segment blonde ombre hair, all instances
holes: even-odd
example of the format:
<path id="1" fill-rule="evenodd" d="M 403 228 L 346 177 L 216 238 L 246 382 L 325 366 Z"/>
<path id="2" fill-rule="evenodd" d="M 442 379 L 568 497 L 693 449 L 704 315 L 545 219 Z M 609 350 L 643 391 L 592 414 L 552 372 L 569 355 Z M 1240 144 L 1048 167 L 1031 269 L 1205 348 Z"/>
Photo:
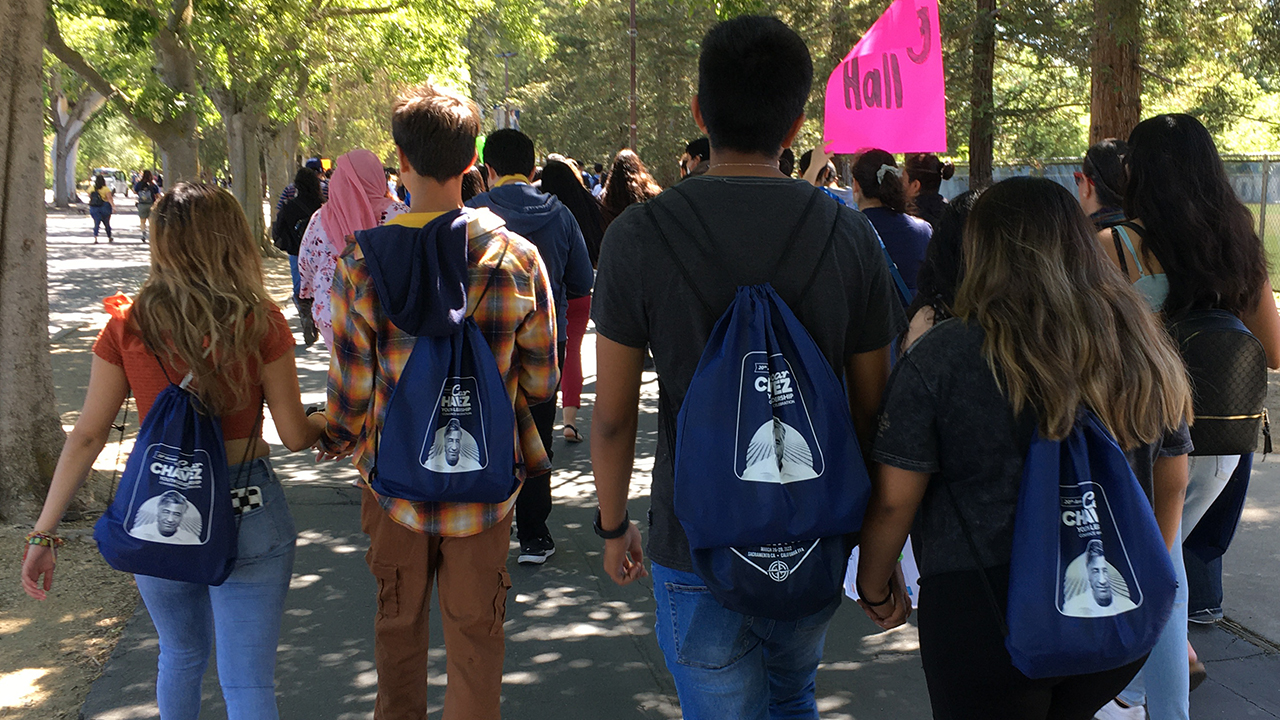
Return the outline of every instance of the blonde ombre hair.
<path id="1" fill-rule="evenodd" d="M 159 198 L 152 210 L 151 269 L 131 307 L 129 319 L 149 350 L 169 361 L 180 360 L 194 376 L 190 388 L 212 413 L 222 415 L 245 407 L 261 363 L 260 345 L 269 328 L 270 322 L 260 254 L 244 214 L 234 196 L 218 187 L 201 183 L 179 183 Z"/>
<path id="2" fill-rule="evenodd" d="M 965 229 L 964 253 L 967 269 L 956 299 L 956 315 L 984 329 L 983 353 L 1016 413 L 1030 404 L 1038 414 L 1040 435 L 1054 441 L 1068 436 L 1081 405 L 1093 411 L 1126 449 L 1154 441 L 1192 416 L 1191 393 L 1183 362 L 1154 313 L 1099 249 L 1092 229 L 1074 197 L 1056 183 L 1042 178 L 1017 178 L 1000 182 L 984 192 L 973 207 Z"/>

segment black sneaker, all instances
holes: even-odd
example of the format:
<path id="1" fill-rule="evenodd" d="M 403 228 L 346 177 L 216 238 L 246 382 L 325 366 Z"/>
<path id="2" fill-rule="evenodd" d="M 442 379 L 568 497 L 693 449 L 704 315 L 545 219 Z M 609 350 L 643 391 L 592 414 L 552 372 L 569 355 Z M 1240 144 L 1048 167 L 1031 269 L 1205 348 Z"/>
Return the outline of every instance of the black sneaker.
<path id="1" fill-rule="evenodd" d="M 551 556 L 555 553 L 555 544 L 549 534 L 541 537 L 521 542 L 521 552 L 517 559 L 518 564 L 542 565 Z"/>

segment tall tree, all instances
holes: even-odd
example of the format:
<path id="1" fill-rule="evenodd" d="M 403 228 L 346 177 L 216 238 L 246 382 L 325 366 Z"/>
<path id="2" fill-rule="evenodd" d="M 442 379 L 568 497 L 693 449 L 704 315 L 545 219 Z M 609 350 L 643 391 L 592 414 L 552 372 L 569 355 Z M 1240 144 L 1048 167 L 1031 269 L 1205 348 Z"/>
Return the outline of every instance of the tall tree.
<path id="1" fill-rule="evenodd" d="M 51 153 L 53 173 L 54 205 L 63 209 L 73 202 L 78 202 L 76 191 L 76 165 L 81 136 L 88 121 L 106 102 L 106 97 L 92 88 L 84 87 L 75 95 L 66 87 L 61 67 L 52 67 L 48 75 L 48 121 L 54 132 Z"/>
<path id="2" fill-rule="evenodd" d="M 970 160 L 969 177 L 970 187 L 981 187 L 991 183 L 993 171 L 996 112 L 993 87 L 996 52 L 996 0 L 976 0 L 976 11 L 972 39 L 973 45 L 970 102 L 971 121 L 969 139 L 969 150 Z"/>
<path id="3" fill-rule="evenodd" d="M 167 183 L 198 177 L 198 99 L 194 60 L 189 36 L 193 13 L 193 0 L 170 0 L 166 3 L 143 3 L 136 5 L 128 0 L 98 0 L 94 10 L 117 24 L 117 31 L 131 48 L 150 46 L 153 65 L 146 73 L 136 66 L 116 68 L 115 79 L 109 79 L 102 70 L 110 65 L 111 58 L 94 57 L 92 62 L 64 40 L 57 15 L 51 8 L 45 20 L 45 40 L 47 49 L 111 102 L 131 123 L 155 142 L 162 152 Z M 121 86 L 140 77 L 145 80 L 127 93 Z"/>
<path id="4" fill-rule="evenodd" d="M 45 221 L 43 209 L 43 184 L 32 179 L 44 177 L 43 153 L 42 26 L 46 9 L 44 0 L 0 0 L 0 22 L 6 30 L 0 43 L 0 188 L 0 326 L 0 519 L 12 521 L 32 516 L 51 478 L 64 438 L 56 408 L 49 351 Z"/>
<path id="5" fill-rule="evenodd" d="M 1091 53 L 1090 129 L 1089 140 L 1091 144 L 1110 137 L 1125 138 L 1141 118 L 1142 102 L 1142 75 L 1140 66 L 1142 5 L 1141 0 L 1094 0 L 1094 17 Z"/>

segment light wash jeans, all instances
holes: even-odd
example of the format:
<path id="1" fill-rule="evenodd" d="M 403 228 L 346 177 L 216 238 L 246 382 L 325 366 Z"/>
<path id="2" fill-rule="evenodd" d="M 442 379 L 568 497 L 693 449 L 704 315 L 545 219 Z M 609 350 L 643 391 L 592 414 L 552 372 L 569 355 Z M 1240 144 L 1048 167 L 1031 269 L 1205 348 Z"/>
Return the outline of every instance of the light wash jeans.
<path id="1" fill-rule="evenodd" d="M 1188 638 L 1188 589 L 1181 542 L 1176 542 L 1170 554 L 1178 585 L 1171 615 L 1165 628 L 1142 669 L 1119 696 L 1120 700 L 1132 707 L 1146 705 L 1150 720 L 1189 720 L 1189 664 L 1187 648 Z"/>
<path id="2" fill-rule="evenodd" d="M 1182 532 L 1181 539 L 1185 541 L 1216 500 L 1231 478 L 1242 456 L 1238 455 L 1228 456 L 1193 456 L 1189 458 L 1189 478 L 1182 516 Z"/>
<path id="3" fill-rule="evenodd" d="M 696 574 L 678 571 L 653 563 L 652 573 L 656 606 L 656 637 L 675 682 L 684 720 L 818 720 L 814 688 L 817 669 L 823 650 L 826 631 L 840 601 L 834 601 L 828 608 L 800 620 L 787 622 L 743 615 L 720 606 Z"/>
<path id="4" fill-rule="evenodd" d="M 202 680 L 216 635 L 218 672 L 229 720 L 277 720 L 274 673 L 285 596 L 289 586 L 294 558 L 296 531 L 283 491 L 267 459 L 251 460 L 239 484 L 258 485 L 262 490 L 264 506 L 240 515 L 237 564 L 225 583 L 216 587 L 134 575 L 144 603 L 158 631 L 160 648 L 157 695 L 161 720 L 196 720 L 200 710 Z M 233 465 L 229 470 L 234 484 L 241 466 Z"/>

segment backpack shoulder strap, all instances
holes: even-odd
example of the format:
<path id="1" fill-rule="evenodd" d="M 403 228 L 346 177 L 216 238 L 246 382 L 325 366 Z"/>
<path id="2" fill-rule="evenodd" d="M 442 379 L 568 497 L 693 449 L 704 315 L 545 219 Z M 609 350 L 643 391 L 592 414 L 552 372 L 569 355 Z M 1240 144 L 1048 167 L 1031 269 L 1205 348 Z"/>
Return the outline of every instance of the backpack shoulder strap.
<path id="1" fill-rule="evenodd" d="M 715 312 L 709 303 L 700 291 L 690 271 L 680 259 L 673 246 L 658 220 L 654 207 L 654 203 L 650 201 L 643 204 L 644 209 L 654 227 L 663 246 L 667 251 L 690 290 L 701 305 L 711 317 L 715 319 Z M 663 208 L 665 212 L 679 225 L 679 221 L 672 212 Z"/>

